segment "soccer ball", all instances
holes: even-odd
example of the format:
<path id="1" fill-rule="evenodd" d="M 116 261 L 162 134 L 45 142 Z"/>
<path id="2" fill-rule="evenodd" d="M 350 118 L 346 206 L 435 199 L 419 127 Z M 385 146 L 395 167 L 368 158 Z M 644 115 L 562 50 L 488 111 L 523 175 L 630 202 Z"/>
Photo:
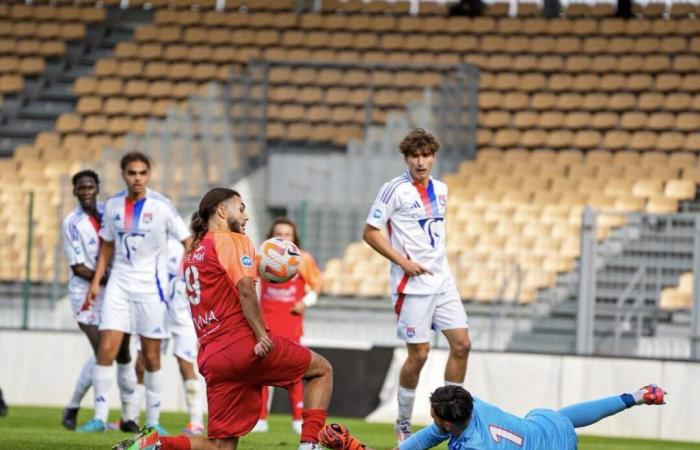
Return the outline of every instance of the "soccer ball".
<path id="1" fill-rule="evenodd" d="M 272 282 L 280 283 L 288 281 L 296 275 L 298 270 L 301 259 L 300 251 L 294 243 L 280 238 L 273 237 L 263 242 L 259 249 L 259 257 L 258 270 L 260 275 L 265 279 Z"/>

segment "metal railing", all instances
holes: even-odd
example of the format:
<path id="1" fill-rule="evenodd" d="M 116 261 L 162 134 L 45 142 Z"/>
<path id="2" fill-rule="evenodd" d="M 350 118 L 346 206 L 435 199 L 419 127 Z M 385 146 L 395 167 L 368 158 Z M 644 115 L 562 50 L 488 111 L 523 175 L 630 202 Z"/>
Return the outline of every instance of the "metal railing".
<path id="1" fill-rule="evenodd" d="M 683 213 L 664 215 L 596 211 L 589 207 L 585 209 L 581 237 L 581 251 L 576 328 L 576 352 L 580 354 L 608 353 L 613 354 L 630 353 L 623 346 L 623 339 L 629 338 L 633 347 L 643 336 L 652 339 L 663 336 L 665 327 L 674 330 L 671 334 L 685 336 L 687 344 L 687 358 L 700 360 L 700 287 L 697 276 L 700 272 L 700 215 Z M 680 275 L 689 272 L 695 273 L 691 304 L 677 310 L 663 309 L 660 300 L 663 289 L 678 286 Z M 620 226 L 613 228 L 605 241 L 598 241 L 601 224 L 610 223 L 610 216 L 621 217 Z M 608 347 L 601 342 L 608 335 L 612 336 L 612 346 Z M 688 316 L 691 320 L 676 320 L 677 316 Z M 650 356 L 664 357 L 668 355 L 660 354 Z"/>

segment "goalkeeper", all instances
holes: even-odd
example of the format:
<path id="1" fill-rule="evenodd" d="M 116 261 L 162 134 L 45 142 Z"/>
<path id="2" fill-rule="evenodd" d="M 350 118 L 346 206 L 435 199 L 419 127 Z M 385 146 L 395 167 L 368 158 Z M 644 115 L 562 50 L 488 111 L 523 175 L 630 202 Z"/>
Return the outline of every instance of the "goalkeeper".
<path id="1" fill-rule="evenodd" d="M 395 450 L 423 450 L 431 448 L 447 440 L 449 450 L 502 450 L 510 449 L 531 450 L 573 450 L 577 448 L 578 440 L 575 429 L 593 424 L 605 418 L 637 405 L 664 405 L 665 391 L 655 385 L 648 385 L 637 391 L 572 405 L 557 411 L 546 409 L 535 409 L 522 418 L 503 411 L 497 407 L 475 398 L 462 387 L 450 385 L 435 390 L 430 397 L 431 413 L 434 423 L 411 436 Z M 319 440 L 321 444 L 334 450 L 371 450 L 349 434 L 343 425 L 331 424 L 320 431 Z"/>

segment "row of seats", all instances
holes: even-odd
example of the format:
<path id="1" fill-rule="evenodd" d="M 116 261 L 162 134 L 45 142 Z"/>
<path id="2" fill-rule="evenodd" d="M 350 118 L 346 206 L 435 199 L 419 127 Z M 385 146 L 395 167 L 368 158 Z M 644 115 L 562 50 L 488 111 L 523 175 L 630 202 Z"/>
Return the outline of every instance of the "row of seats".
<path id="1" fill-rule="evenodd" d="M 483 72 L 480 78 L 480 86 L 483 90 L 535 92 L 582 92 L 586 93 L 595 92 L 677 92 L 684 92 L 695 93 L 700 91 L 700 77 L 695 70 L 687 69 L 690 73 L 685 75 L 673 73 L 668 69 L 654 76 L 647 74 L 638 74 L 626 75 L 619 73 L 590 73 L 584 69 L 573 73 L 544 73 L 532 72 L 524 74 L 509 72 Z"/>
<path id="2" fill-rule="evenodd" d="M 621 114 L 614 112 L 603 112 L 593 113 L 582 111 L 565 113 L 560 111 L 549 111 L 540 113 L 529 111 L 522 111 L 512 114 L 508 111 L 494 110 L 479 116 L 478 126 L 488 128 L 508 128 L 527 129 L 534 128 L 542 130 L 559 129 L 570 129 L 574 130 L 589 129 L 601 130 L 618 129 L 631 131 L 638 130 L 664 131 L 669 130 L 676 130 L 684 132 L 692 132 L 700 129 L 700 112 L 685 112 L 677 114 L 669 112 L 646 113 L 641 111 L 628 111 Z"/>
<path id="3" fill-rule="evenodd" d="M 163 98 L 185 98 L 198 92 L 206 89 L 209 83 L 198 83 L 190 80 L 177 82 L 162 80 L 150 82 L 136 79 L 126 80 L 114 77 L 99 79 L 92 77 L 82 77 L 77 79 L 74 85 L 74 94 L 81 96 L 87 95 L 101 97 L 108 97 L 115 96 L 120 94 L 129 98 L 142 97 L 146 97 L 154 99 Z"/>
<path id="4" fill-rule="evenodd" d="M 691 309 L 693 301 L 692 296 L 694 277 L 692 272 L 687 272 L 680 277 L 678 285 L 666 288 L 662 290 L 659 302 L 659 307 L 662 309 L 672 311 L 682 309 Z"/>
<path id="5" fill-rule="evenodd" d="M 482 91 L 479 96 L 478 104 L 481 111 L 502 110 L 516 112 L 527 110 L 545 112 L 549 111 L 588 112 L 608 111 L 622 114 L 629 112 L 641 111 L 648 113 L 665 109 L 674 111 L 685 110 L 697 110 L 697 95 L 681 92 L 647 92 L 636 95 L 627 92 L 613 94 L 597 93 L 559 92 L 561 93 L 545 92 L 528 94 L 524 92 L 508 92 Z"/>
<path id="6" fill-rule="evenodd" d="M 99 23 L 105 20 L 106 16 L 106 12 L 104 8 L 85 7 L 39 5 L 35 6 L 24 4 L 8 5 L 4 2 L 0 7 L 0 19 L 0 30 L 5 29 L 8 23 L 15 27 L 22 29 L 29 29 L 34 26 L 39 28 L 49 26 L 45 23 L 37 24 L 33 22 L 48 22 L 52 23 L 59 22 L 77 22 L 87 24 Z M 39 3 L 35 1 L 34 4 Z"/>
<path id="7" fill-rule="evenodd" d="M 369 50 L 446 51 L 457 53 L 471 52 L 516 54 L 520 53 L 545 54 L 552 53 L 564 55 L 577 54 L 596 55 L 602 53 L 614 55 L 660 53 L 697 53 L 700 48 L 700 38 L 681 36 L 647 37 L 636 38 L 628 37 L 607 38 L 588 35 L 584 37 L 573 37 L 562 35 L 528 37 L 515 35 L 501 35 L 484 33 L 472 34 L 470 30 L 459 30 L 452 34 L 447 33 L 442 29 L 431 32 L 399 34 L 392 26 L 382 31 L 374 27 L 364 31 L 332 29 L 328 31 L 296 29 L 291 23 L 277 29 L 269 26 L 258 29 L 195 26 L 189 27 L 170 25 L 148 25 L 138 28 L 134 35 L 135 41 L 140 43 L 220 45 L 224 44 L 269 46 L 346 49 Z"/>
<path id="8" fill-rule="evenodd" d="M 646 211 L 659 214 L 676 212 L 680 201 L 695 199 L 697 192 L 697 180 L 682 179 L 682 172 L 689 171 L 700 176 L 699 157 L 691 153 L 634 152 L 580 151 L 535 151 L 490 149 L 478 151 L 477 160 L 461 162 L 458 172 L 444 177 L 450 188 L 446 222 L 448 255 L 462 298 L 486 301 L 515 298 L 526 303 L 533 300 L 539 290 L 554 285 L 558 274 L 572 270 L 580 251 L 580 231 L 583 207 L 588 204 L 606 210 L 622 212 Z M 382 258 L 363 243 L 353 243 L 347 249 L 343 257 L 329 262 L 326 272 L 331 294 L 385 296 L 388 288 L 387 274 L 375 272 L 383 265 Z M 605 214 L 598 217 L 597 239 L 605 239 L 613 228 L 625 225 L 625 215 Z"/>
<path id="9" fill-rule="evenodd" d="M 487 129 L 480 129 L 477 133 L 477 144 L 480 148 L 491 147 L 503 149 L 516 148 L 534 149 L 543 148 L 554 150 L 562 150 L 572 148 L 590 150 L 598 149 L 605 150 L 622 150 L 629 149 L 637 151 L 658 150 L 670 152 L 677 151 L 700 151 L 700 133 L 694 132 L 688 134 L 675 131 L 660 132 L 646 131 L 629 132 L 618 130 L 614 130 L 603 133 L 596 130 L 581 130 L 577 131 L 562 129 L 551 131 L 546 131 L 539 129 L 520 130 L 507 128 L 502 128 L 495 131 Z"/>

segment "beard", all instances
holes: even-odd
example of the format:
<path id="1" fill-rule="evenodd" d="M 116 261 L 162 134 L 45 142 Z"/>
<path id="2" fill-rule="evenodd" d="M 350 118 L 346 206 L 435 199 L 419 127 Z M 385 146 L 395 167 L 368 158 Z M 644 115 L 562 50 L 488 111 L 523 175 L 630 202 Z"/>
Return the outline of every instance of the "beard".
<path id="1" fill-rule="evenodd" d="M 231 217 L 227 218 L 227 225 L 230 231 L 233 232 L 237 233 L 244 234 L 244 230 L 242 225 L 239 220 Z"/>

